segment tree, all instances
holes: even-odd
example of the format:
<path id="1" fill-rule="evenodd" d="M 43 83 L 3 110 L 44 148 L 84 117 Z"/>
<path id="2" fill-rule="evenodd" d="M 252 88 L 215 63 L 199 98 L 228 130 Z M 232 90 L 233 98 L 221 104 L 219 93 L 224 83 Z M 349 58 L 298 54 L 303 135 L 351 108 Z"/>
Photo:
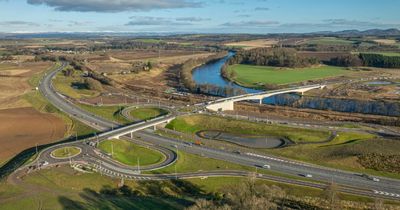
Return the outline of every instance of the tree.
<path id="1" fill-rule="evenodd" d="M 374 201 L 374 210 L 383 210 L 385 209 L 383 200 L 378 198 L 377 197 Z"/>
<path id="2" fill-rule="evenodd" d="M 119 192 L 123 195 L 128 197 L 132 195 L 132 191 L 131 187 L 127 186 L 128 185 L 124 185 L 119 188 Z"/>
<path id="3" fill-rule="evenodd" d="M 276 202 L 275 198 L 281 198 L 286 193 L 278 187 L 274 186 L 270 187 L 266 185 L 261 185 L 256 183 L 254 177 L 246 181 L 233 186 L 227 187 L 225 190 L 225 195 L 226 203 L 234 209 L 240 210 L 241 209 L 257 210 L 260 209 L 273 209 L 277 208 Z"/>
<path id="4" fill-rule="evenodd" d="M 323 198 L 325 198 L 328 202 L 329 206 L 331 210 L 341 209 L 340 206 L 340 199 L 338 193 L 338 185 L 333 182 L 332 182 L 324 189 L 323 194 Z"/>
<path id="5" fill-rule="evenodd" d="M 91 90 L 101 91 L 103 90 L 102 86 L 100 82 L 92 78 L 86 78 L 85 80 L 85 84 L 88 89 Z"/>
<path id="6" fill-rule="evenodd" d="M 217 205 L 213 202 L 208 200 L 203 199 L 199 199 L 197 200 L 196 200 L 194 205 L 193 205 L 186 209 L 189 210 L 231 210 L 232 208 L 226 205 L 219 206 Z"/>
<path id="7" fill-rule="evenodd" d="M 148 60 L 147 67 L 150 71 L 153 67 L 152 63 L 149 61 Z"/>
<path id="8" fill-rule="evenodd" d="M 70 67 L 69 67 L 64 70 L 63 71 L 64 76 L 69 77 L 73 75 L 74 71 L 74 69 Z"/>

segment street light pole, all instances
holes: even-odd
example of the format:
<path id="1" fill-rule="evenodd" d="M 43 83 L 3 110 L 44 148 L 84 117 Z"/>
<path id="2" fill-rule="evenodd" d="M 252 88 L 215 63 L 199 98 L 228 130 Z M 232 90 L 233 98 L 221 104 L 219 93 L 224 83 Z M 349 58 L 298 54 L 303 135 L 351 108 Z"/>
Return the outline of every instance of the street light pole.
<path id="1" fill-rule="evenodd" d="M 113 159 L 114 151 L 113 146 L 113 142 L 111 142 L 111 153 Z"/>
<path id="2" fill-rule="evenodd" d="M 177 166 L 178 156 L 178 145 L 176 145 L 176 161 L 174 165 L 175 173 L 175 178 L 177 181 L 178 178 L 177 172 L 177 168 L 176 164 Z"/>
<path id="3" fill-rule="evenodd" d="M 140 170 L 140 164 L 139 157 L 137 157 L 138 173 L 140 174 L 141 173 Z"/>
<path id="4" fill-rule="evenodd" d="M 37 168 L 39 168 L 39 160 L 38 149 L 38 145 L 36 142 L 36 155 L 38 155 L 37 160 Z"/>

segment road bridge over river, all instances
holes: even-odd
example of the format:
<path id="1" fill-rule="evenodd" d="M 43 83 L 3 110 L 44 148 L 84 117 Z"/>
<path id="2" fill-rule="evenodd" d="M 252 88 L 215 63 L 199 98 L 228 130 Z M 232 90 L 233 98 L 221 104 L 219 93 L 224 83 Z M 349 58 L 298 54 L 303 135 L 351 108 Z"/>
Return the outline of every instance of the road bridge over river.
<path id="1" fill-rule="evenodd" d="M 257 93 L 253 93 L 236 96 L 216 100 L 208 103 L 207 108 L 208 109 L 214 111 L 229 111 L 234 110 L 234 102 L 243 101 L 257 101 L 261 104 L 263 99 L 269 97 L 276 95 L 288 93 L 299 93 L 304 94 L 304 92 L 315 89 L 322 89 L 327 85 L 323 85 L 317 84 L 319 85 L 313 85 L 303 86 L 291 88 L 277 90 L 261 92 Z"/>

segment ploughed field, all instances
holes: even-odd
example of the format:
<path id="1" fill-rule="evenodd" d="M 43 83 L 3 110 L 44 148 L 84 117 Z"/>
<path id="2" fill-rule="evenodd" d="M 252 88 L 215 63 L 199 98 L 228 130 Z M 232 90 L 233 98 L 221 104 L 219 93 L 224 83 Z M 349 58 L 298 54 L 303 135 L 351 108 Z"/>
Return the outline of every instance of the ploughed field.
<path id="1" fill-rule="evenodd" d="M 351 71 L 341 67 L 326 66 L 303 68 L 282 68 L 266 66 L 240 65 L 234 65 L 227 68 L 229 73 L 234 72 L 233 80 L 239 84 L 248 87 L 257 87 L 264 84 L 270 84 L 281 85 L 301 82 L 309 80 L 323 79 L 325 78 L 334 77 L 351 73 Z"/>
<path id="2" fill-rule="evenodd" d="M 15 155 L 27 148 L 33 147 L 37 144 L 39 145 L 53 142 L 61 139 L 66 131 L 66 127 L 61 119 L 51 114 L 44 114 L 39 112 L 32 108 L 18 108 L 12 109 L 0 110 L 0 165 Z"/>

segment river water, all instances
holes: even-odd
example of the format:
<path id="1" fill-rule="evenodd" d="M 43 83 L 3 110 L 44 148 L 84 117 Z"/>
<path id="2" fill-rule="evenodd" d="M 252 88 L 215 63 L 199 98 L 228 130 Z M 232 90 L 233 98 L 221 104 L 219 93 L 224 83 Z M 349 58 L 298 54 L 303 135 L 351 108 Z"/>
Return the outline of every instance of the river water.
<path id="1" fill-rule="evenodd" d="M 283 106 L 288 106 L 300 108 L 306 108 L 324 110 L 329 110 L 343 112 L 361 113 L 391 116 L 400 116 L 400 103 L 387 101 L 369 101 L 353 99 L 339 99 L 329 98 L 309 97 L 307 96 L 303 97 L 296 94 L 282 94 L 263 99 L 263 104 L 269 104 Z M 227 56 L 215 62 L 209 63 L 194 69 L 193 74 L 193 80 L 199 85 L 209 84 L 223 88 L 231 88 L 240 89 L 247 93 L 254 93 L 262 91 L 260 90 L 243 87 L 224 79 L 221 74 L 221 70 L 226 61 L 234 55 L 231 51 Z"/>

